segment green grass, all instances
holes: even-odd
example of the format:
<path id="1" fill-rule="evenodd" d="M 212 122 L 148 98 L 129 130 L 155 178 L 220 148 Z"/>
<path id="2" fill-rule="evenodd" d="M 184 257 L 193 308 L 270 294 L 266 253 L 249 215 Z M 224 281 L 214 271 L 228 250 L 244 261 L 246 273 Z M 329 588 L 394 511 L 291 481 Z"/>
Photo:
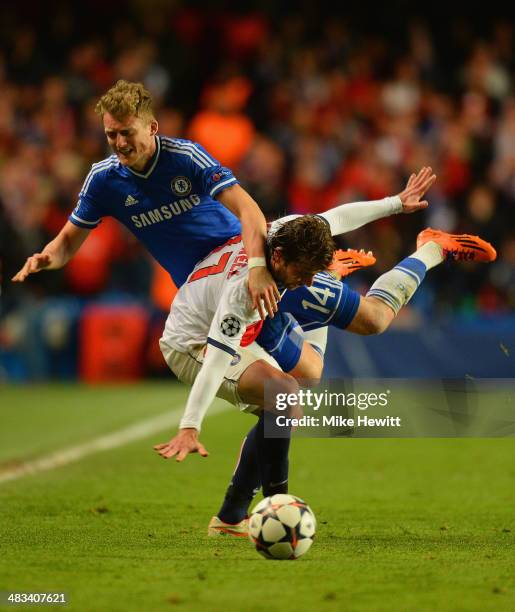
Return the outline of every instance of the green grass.
<path id="1" fill-rule="evenodd" d="M 293 563 L 262 560 L 247 541 L 205 538 L 206 523 L 219 506 L 243 435 L 253 422 L 252 417 L 231 410 L 207 419 L 202 438 L 211 455 L 207 460 L 193 455 L 183 464 L 164 461 L 152 452 L 152 444 L 168 439 L 170 432 L 91 456 L 70 465 L 0 485 L 0 590 L 68 592 L 71 610 L 319 610 L 509 610 L 515 608 L 514 543 L 515 439 L 447 439 L 443 440 L 295 439 L 291 455 L 291 492 L 307 499 L 320 523 L 315 543 L 307 556 Z M 0 391 L 1 461 L 4 466 L 87 440 L 164 411 L 181 408 L 188 390 L 171 383 L 128 387 L 93 388 L 74 386 L 4 388 Z"/>

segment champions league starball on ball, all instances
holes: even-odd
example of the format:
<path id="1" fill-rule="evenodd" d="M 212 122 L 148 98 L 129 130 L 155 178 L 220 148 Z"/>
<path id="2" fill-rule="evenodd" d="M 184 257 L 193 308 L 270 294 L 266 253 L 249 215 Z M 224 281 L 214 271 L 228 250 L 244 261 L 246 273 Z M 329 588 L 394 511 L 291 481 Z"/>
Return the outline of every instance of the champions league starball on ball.
<path id="1" fill-rule="evenodd" d="M 292 560 L 299 558 L 307 552 L 312 545 L 316 529 L 316 519 L 310 507 L 300 498 L 287 494 L 278 494 L 265 498 L 254 507 L 249 519 L 249 538 L 255 546 L 257 551 L 267 559 Z"/>

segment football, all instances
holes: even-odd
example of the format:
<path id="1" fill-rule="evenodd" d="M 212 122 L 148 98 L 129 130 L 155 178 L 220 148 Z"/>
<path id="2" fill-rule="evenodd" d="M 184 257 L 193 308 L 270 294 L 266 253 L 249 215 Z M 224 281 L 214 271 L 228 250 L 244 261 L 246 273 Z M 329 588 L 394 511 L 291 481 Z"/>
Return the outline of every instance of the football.
<path id="1" fill-rule="evenodd" d="M 300 498 L 287 494 L 277 494 L 265 498 L 254 507 L 249 519 L 249 537 L 259 553 L 268 559 L 289 560 L 297 559 L 306 553 L 312 545 L 316 529 L 316 519 L 310 507 Z"/>

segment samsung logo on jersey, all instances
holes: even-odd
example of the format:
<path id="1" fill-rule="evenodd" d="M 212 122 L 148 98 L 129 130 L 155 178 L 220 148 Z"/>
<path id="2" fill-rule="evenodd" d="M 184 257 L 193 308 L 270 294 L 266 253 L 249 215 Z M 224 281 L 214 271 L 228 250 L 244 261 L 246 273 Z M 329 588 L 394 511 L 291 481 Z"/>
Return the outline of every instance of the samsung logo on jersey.
<path id="1" fill-rule="evenodd" d="M 201 202 L 200 201 L 199 195 L 193 194 L 188 197 L 178 200 L 166 205 L 136 215 L 132 215 L 131 219 L 135 226 L 135 227 L 140 228 L 158 223 L 172 218 L 190 210 Z"/>

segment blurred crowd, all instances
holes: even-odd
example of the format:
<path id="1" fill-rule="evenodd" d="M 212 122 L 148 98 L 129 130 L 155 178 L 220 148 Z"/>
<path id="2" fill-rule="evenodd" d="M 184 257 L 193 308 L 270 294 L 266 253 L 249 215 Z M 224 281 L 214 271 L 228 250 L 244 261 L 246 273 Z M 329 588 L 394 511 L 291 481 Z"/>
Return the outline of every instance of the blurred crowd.
<path id="1" fill-rule="evenodd" d="M 341 245 L 375 250 L 378 262 L 373 271 L 360 274 L 351 283 L 361 288 L 413 250 L 417 232 L 426 226 L 480 235 L 495 244 L 500 257 L 493 266 L 459 265 L 434 272 L 411 309 L 435 317 L 448 313 L 505 314 L 515 306 L 515 157 L 514 24 L 507 19 L 470 20 L 450 16 L 443 25 L 438 18 L 386 16 L 386 10 L 369 20 L 366 8 L 358 7 L 348 16 L 343 10 L 317 11 L 311 3 L 300 4 L 293 13 L 259 1 L 246 11 L 217 8 L 212 3 L 114 2 L 107 6 L 95 0 L 78 5 L 63 2 L 50 10 L 30 2 L 24 15 L 9 1 L 0 8 L 2 44 L 0 52 L 0 240 L 4 316 L 33 300 L 66 293 L 89 298 L 112 292 L 136 296 L 166 310 L 171 294 L 168 280 L 122 227 L 108 220 L 93 232 L 75 258 L 63 271 L 36 275 L 21 287 L 8 282 L 27 256 L 38 250 L 59 231 L 73 207 L 90 164 L 108 156 L 102 126 L 93 111 L 97 98 L 119 78 L 143 82 L 154 96 L 161 134 L 197 140 L 233 171 L 271 219 L 288 212 L 319 212 L 340 203 L 380 198 L 399 192 L 413 171 L 430 164 L 439 178 L 429 195 L 430 208 L 421 214 L 384 220 L 341 238 Z"/>

